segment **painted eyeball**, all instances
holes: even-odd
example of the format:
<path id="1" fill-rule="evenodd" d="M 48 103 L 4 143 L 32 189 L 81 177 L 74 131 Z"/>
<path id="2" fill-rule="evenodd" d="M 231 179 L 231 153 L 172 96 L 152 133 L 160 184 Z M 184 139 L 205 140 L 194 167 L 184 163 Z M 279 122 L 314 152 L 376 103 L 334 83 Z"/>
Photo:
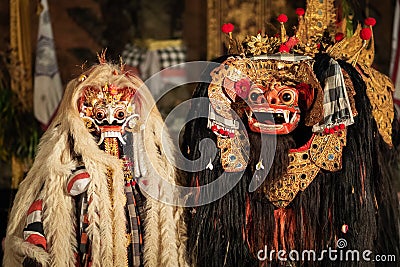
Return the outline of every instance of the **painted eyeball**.
<path id="1" fill-rule="evenodd" d="M 284 91 L 280 93 L 280 98 L 282 103 L 286 105 L 290 105 L 293 104 L 296 98 L 296 95 L 294 91 L 290 90 L 284 90 Z"/>
<path id="2" fill-rule="evenodd" d="M 95 117 L 98 121 L 102 121 L 105 117 L 106 119 L 106 112 L 105 110 L 101 108 L 102 109 L 96 109 L 94 113 L 95 115 Z"/>
<path id="3" fill-rule="evenodd" d="M 286 102 L 290 102 L 292 99 L 292 95 L 289 93 L 284 93 L 282 96 L 282 101 Z"/>
<path id="4" fill-rule="evenodd" d="M 125 119 L 126 117 L 126 110 L 123 108 L 117 108 L 114 113 L 114 117 L 119 120 Z"/>
<path id="5" fill-rule="evenodd" d="M 259 95 L 260 94 L 256 92 L 252 92 L 250 95 L 250 99 L 254 102 L 256 101 Z"/>
<path id="6" fill-rule="evenodd" d="M 257 102 L 259 101 L 259 97 L 264 94 L 263 93 L 263 92 L 260 88 L 256 87 L 254 87 L 250 90 L 249 95 L 249 100 L 252 102 Z"/>

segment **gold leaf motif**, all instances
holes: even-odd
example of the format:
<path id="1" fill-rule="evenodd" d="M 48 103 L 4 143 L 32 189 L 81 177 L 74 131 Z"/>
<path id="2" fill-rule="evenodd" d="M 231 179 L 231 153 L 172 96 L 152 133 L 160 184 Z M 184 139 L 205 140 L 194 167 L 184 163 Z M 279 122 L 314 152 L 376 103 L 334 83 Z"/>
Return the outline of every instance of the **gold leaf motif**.
<path id="1" fill-rule="evenodd" d="M 335 59 L 349 60 L 354 54 L 361 49 L 363 41 L 359 36 L 361 31 L 361 26 L 359 23 L 353 36 L 344 39 L 336 43 L 330 48 L 327 51 L 329 55 Z"/>
<path id="2" fill-rule="evenodd" d="M 374 40 L 374 36 L 372 35 L 372 36 L 369 41 L 367 46 L 361 52 L 358 59 L 358 63 L 362 63 L 370 67 L 372 66 L 374 59 L 375 49 Z M 373 35 L 372 26 L 370 26 L 371 30 L 372 33 Z"/>
<path id="3" fill-rule="evenodd" d="M 322 37 L 325 30 L 332 31 L 332 25 L 335 25 L 336 21 L 336 10 L 334 6 L 334 0 L 326 0 L 322 1 L 318 0 L 308 0 L 304 17 L 304 23 L 300 23 L 298 32 L 302 42 L 304 44 L 308 43 L 316 38 Z"/>
<path id="4" fill-rule="evenodd" d="M 306 189 L 308 186 L 314 179 L 318 173 L 320 168 L 310 161 L 310 157 L 309 150 L 298 152 L 291 152 L 289 155 L 290 160 L 291 160 L 287 170 L 287 173 L 279 179 L 272 183 L 269 188 L 265 187 L 264 191 L 267 197 L 276 207 L 283 208 L 290 204 L 296 196 L 300 190 L 302 191 Z"/>
<path id="5" fill-rule="evenodd" d="M 249 158 L 249 142 L 245 135 L 239 131 L 236 131 L 236 134 L 234 138 L 225 138 L 218 136 L 217 145 L 221 152 L 221 162 L 223 167 L 225 171 L 230 172 L 237 172 L 242 171 L 246 169 Z"/>
<path id="6" fill-rule="evenodd" d="M 380 133 L 383 139 L 388 145 L 392 146 L 392 124 L 394 117 L 394 110 L 393 99 L 392 95 L 395 88 L 390 78 L 374 69 L 364 64 L 359 64 L 360 69 L 359 70 L 365 83 L 366 83 L 367 87 L 366 93 L 370 101 L 372 108 L 372 114 L 377 124 L 379 133 Z"/>
<path id="7" fill-rule="evenodd" d="M 271 201 L 277 208 L 284 208 L 290 204 L 295 198 L 299 191 L 304 191 L 312 182 L 322 168 L 333 172 L 341 169 L 342 153 L 342 147 L 346 145 L 346 130 L 344 129 L 332 134 L 322 135 L 324 134 L 314 134 L 309 148 L 301 151 L 291 152 L 289 154 L 290 163 L 287 169 L 287 173 L 280 178 L 274 181 L 270 184 L 264 185 L 263 189 L 269 201 Z"/>
<path id="8" fill-rule="evenodd" d="M 346 132 L 347 131 L 343 130 L 333 134 L 324 134 L 320 133 L 315 135 L 312 143 L 310 147 L 310 151 L 311 161 L 317 166 L 325 170 L 328 170 L 333 172 L 342 169 L 342 147 L 346 145 Z"/>
<path id="9" fill-rule="evenodd" d="M 248 54 L 255 56 L 263 54 L 271 54 L 275 52 L 281 43 L 279 39 L 275 37 L 261 36 L 261 34 L 256 35 L 258 36 L 252 36 L 246 37 L 246 38 L 243 43 L 245 44 L 245 49 L 246 47 L 245 53 Z"/>

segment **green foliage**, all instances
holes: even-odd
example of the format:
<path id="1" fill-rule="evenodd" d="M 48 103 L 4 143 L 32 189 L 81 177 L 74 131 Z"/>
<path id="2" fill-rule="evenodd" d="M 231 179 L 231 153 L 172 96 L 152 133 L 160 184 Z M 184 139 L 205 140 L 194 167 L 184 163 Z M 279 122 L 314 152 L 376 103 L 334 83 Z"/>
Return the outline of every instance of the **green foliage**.
<path id="1" fill-rule="evenodd" d="M 348 1 L 343 0 L 342 3 L 342 8 L 343 16 L 346 20 L 346 31 L 345 35 L 346 37 L 350 37 L 353 36 L 354 32 L 354 27 L 353 23 L 354 15 L 354 11 L 350 3 L 348 3 Z"/>
<path id="2" fill-rule="evenodd" d="M 20 101 L 16 95 L 11 89 L 10 84 L 10 78 L 7 70 L 4 66 L 0 71 L 0 160 L 7 161 L 13 156 L 22 159 L 31 159 L 34 157 L 41 133 L 40 125 L 34 117 L 33 112 L 24 111 L 20 102 Z"/>

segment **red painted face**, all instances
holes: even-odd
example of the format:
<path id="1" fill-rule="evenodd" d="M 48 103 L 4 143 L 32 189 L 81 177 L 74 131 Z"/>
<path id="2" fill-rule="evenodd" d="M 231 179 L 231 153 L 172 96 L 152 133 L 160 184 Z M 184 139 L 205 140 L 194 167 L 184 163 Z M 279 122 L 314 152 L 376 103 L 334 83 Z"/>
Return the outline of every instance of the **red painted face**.
<path id="1" fill-rule="evenodd" d="M 317 87 L 318 81 L 313 79 L 313 73 L 309 63 L 305 61 L 296 62 L 264 59 L 229 58 L 220 66 L 211 72 L 212 82 L 208 89 L 208 94 L 210 102 L 216 113 L 228 120 L 232 120 L 232 113 L 237 113 L 235 114 L 244 120 L 247 115 L 248 126 L 251 131 L 263 134 L 280 135 L 288 134 L 295 130 L 300 121 L 301 115 L 305 116 L 314 102 L 314 91 Z"/>
<path id="2" fill-rule="evenodd" d="M 300 118 L 300 110 L 298 106 L 298 91 L 293 87 L 284 85 L 279 82 L 274 80 L 269 85 L 265 87 L 258 85 L 253 85 L 250 90 L 248 96 L 248 104 L 249 106 L 246 111 L 248 118 L 249 127 L 252 131 L 267 134 L 287 134 L 293 131 L 298 125 Z"/>
<path id="3" fill-rule="evenodd" d="M 235 89 L 240 88 L 240 92 L 236 92 L 236 94 L 246 101 L 248 106 L 245 111 L 245 112 L 248 117 L 249 128 L 253 131 L 265 134 L 287 134 L 293 131 L 298 125 L 300 118 L 300 110 L 298 104 L 298 92 L 295 87 L 286 85 L 275 79 L 270 79 L 265 85 L 255 84 L 249 84 L 241 80 L 235 83 L 234 87 Z M 244 89 L 243 84 L 248 85 L 248 89 Z M 236 86 L 238 84 L 241 86 Z"/>

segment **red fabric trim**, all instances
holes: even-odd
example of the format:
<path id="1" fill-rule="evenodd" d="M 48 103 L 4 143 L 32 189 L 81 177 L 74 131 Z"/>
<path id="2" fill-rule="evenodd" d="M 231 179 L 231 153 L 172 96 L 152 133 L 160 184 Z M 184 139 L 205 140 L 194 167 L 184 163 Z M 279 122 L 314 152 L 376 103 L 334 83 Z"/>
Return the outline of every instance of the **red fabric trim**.
<path id="1" fill-rule="evenodd" d="M 88 172 L 84 172 L 80 173 L 73 177 L 69 182 L 67 186 L 67 189 L 68 193 L 69 193 L 71 189 L 73 186 L 73 185 L 77 180 L 82 179 L 89 178 L 90 176 Z"/>
<path id="2" fill-rule="evenodd" d="M 27 214 L 29 215 L 30 214 L 35 211 L 42 211 L 42 202 L 43 202 L 41 199 L 39 200 L 34 201 L 28 210 Z"/>
<path id="3" fill-rule="evenodd" d="M 43 236 L 36 234 L 32 234 L 25 240 L 28 242 L 32 244 L 40 246 L 44 248 L 45 249 L 47 248 L 47 244 L 46 240 Z"/>
<path id="4" fill-rule="evenodd" d="M 82 233 L 81 238 L 81 243 L 83 244 L 87 244 L 88 238 L 88 237 L 87 233 Z"/>
<path id="5" fill-rule="evenodd" d="M 290 149 L 289 152 L 302 152 L 310 148 L 310 146 L 314 138 L 315 134 L 313 134 L 309 141 L 304 145 L 296 149 Z"/>
<path id="6" fill-rule="evenodd" d="M 84 223 L 88 224 L 89 222 L 88 218 L 88 214 L 84 214 L 83 217 L 83 223 Z"/>

